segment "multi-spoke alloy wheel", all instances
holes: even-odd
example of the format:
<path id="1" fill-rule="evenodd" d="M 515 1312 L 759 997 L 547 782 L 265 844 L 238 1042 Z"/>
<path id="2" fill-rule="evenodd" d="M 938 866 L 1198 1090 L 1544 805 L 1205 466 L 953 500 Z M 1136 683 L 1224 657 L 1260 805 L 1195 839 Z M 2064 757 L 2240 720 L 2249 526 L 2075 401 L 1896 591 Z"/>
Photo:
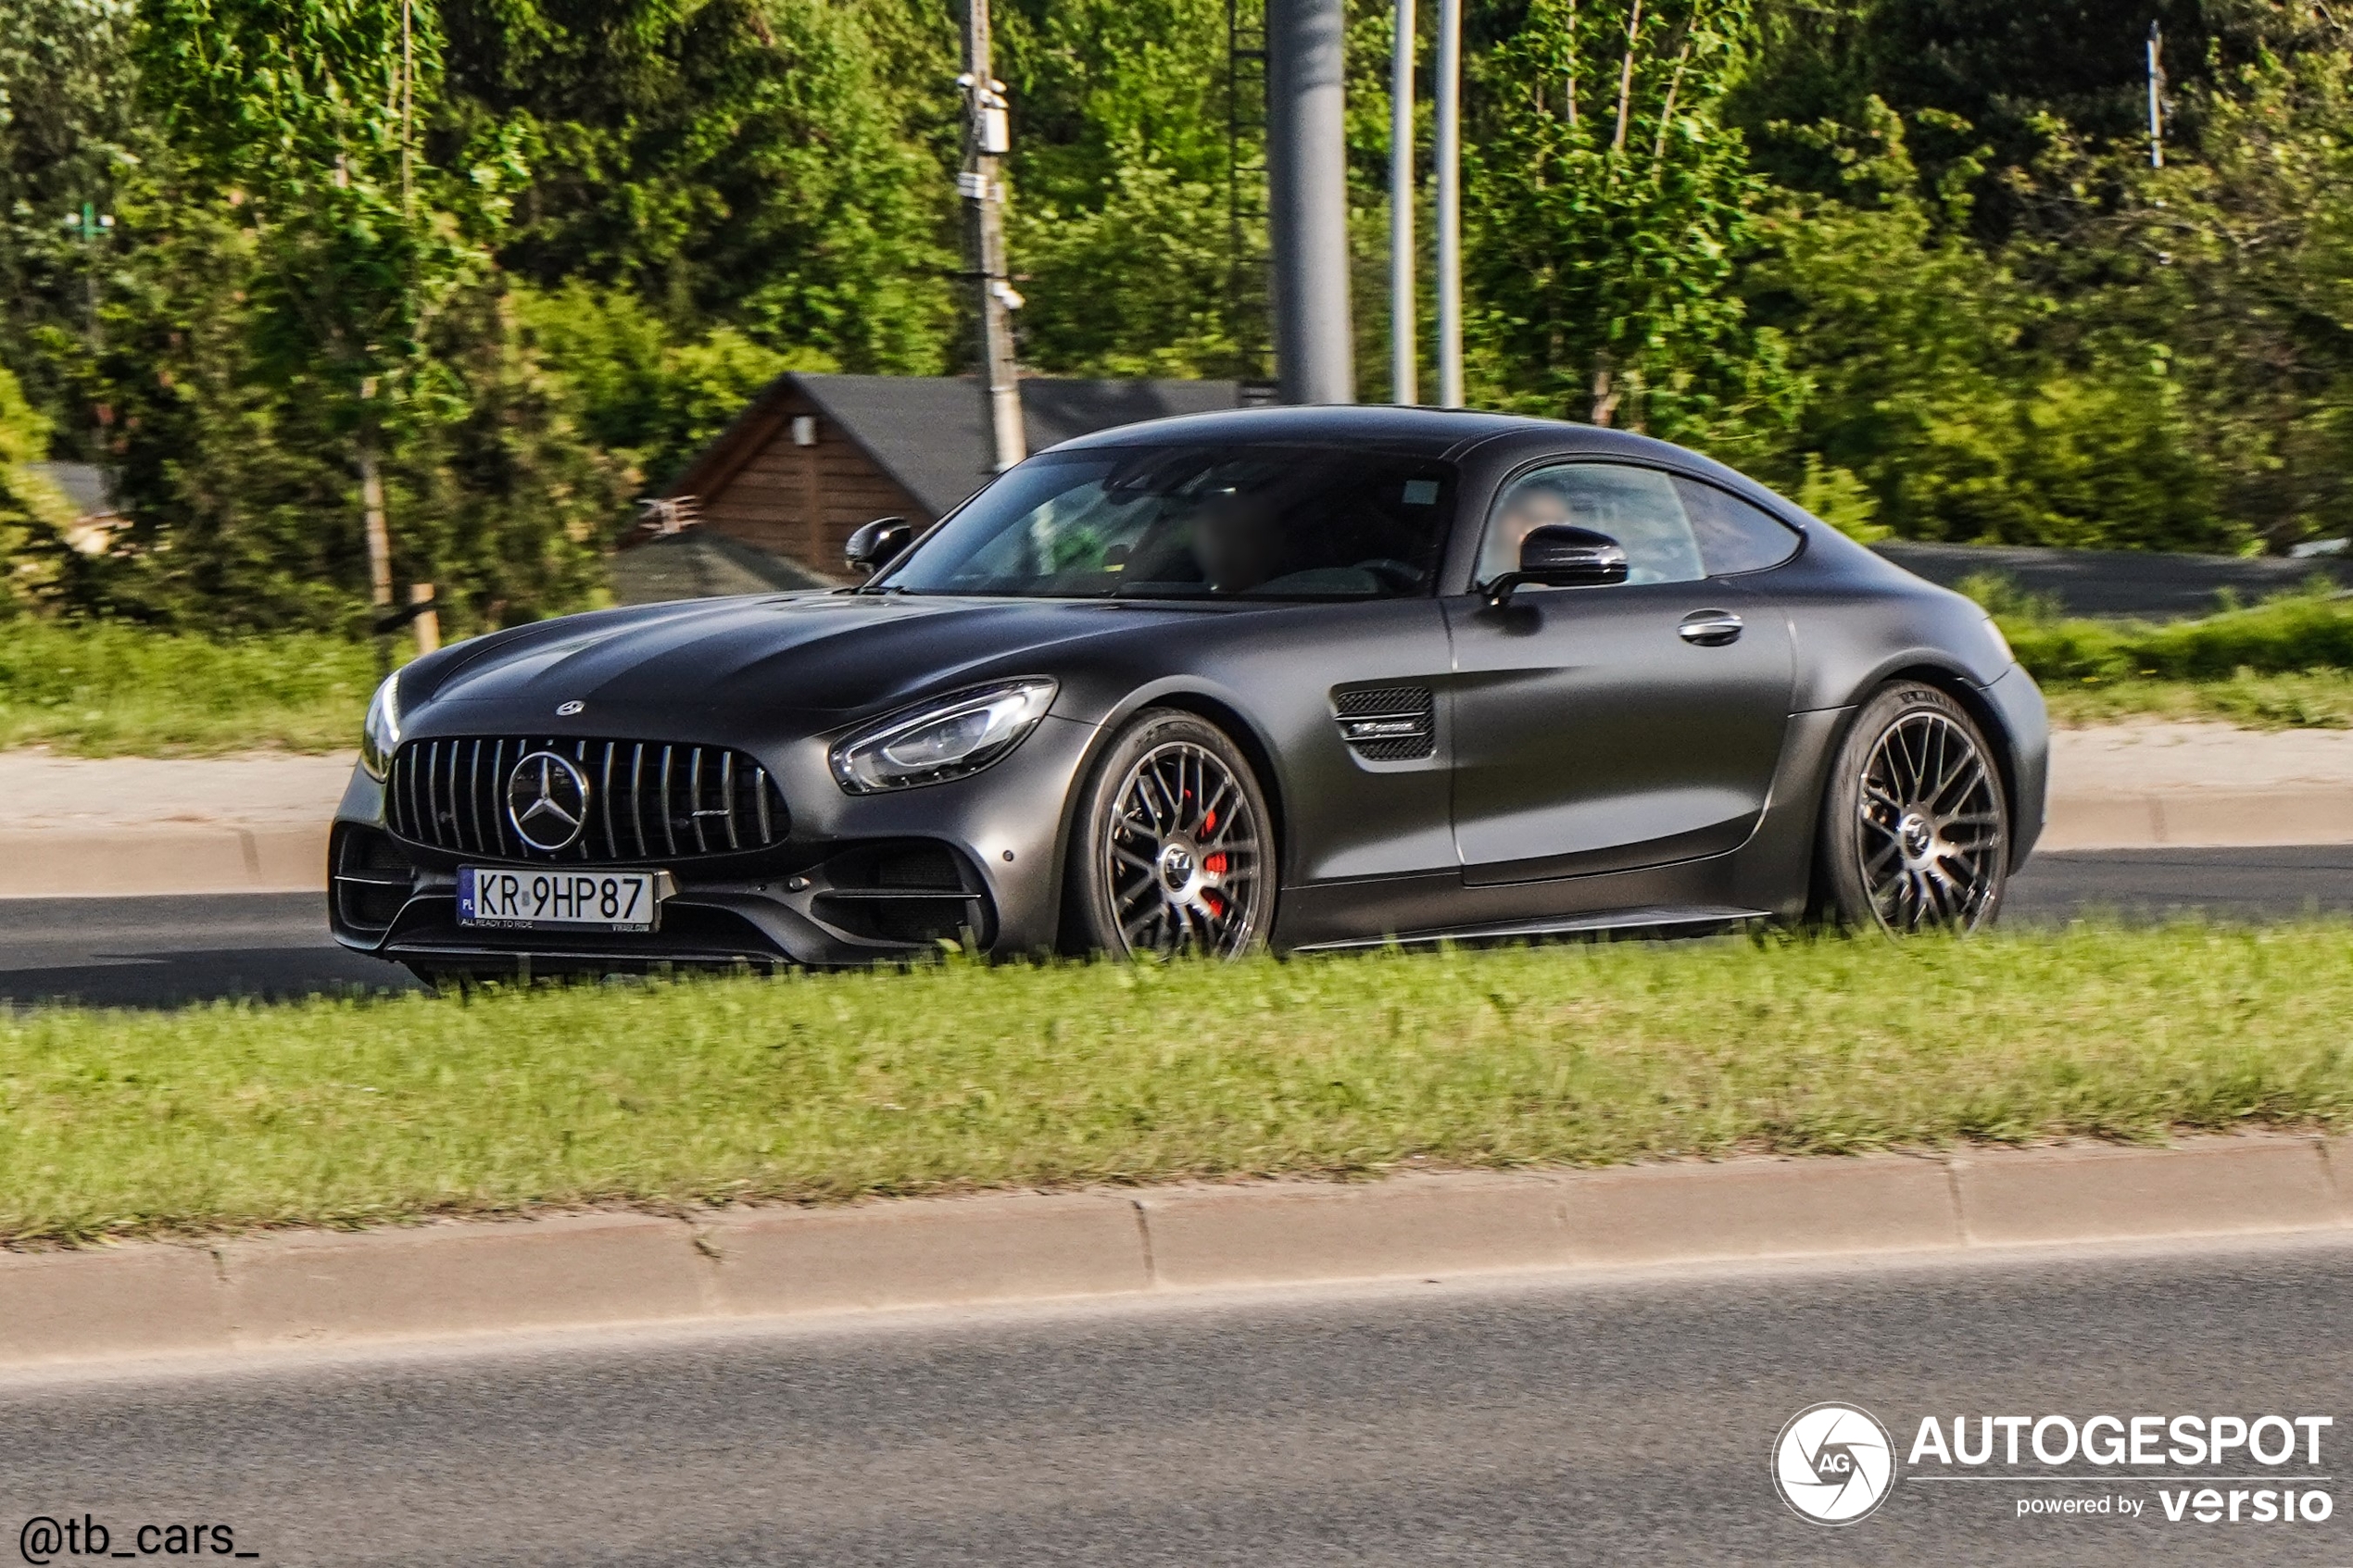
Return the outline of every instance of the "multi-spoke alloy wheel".
<path id="1" fill-rule="evenodd" d="M 1224 734 L 1189 714 L 1148 714 L 1111 749 L 1091 790 L 1077 892 L 1092 945 L 1115 953 L 1235 957 L 1263 943 L 1269 922 L 1272 891 L 1265 806 L 1248 766 Z"/>
<path id="2" fill-rule="evenodd" d="M 1841 752 L 1840 770 L 1825 804 L 1824 842 L 1828 891 L 1844 922 L 1905 935 L 1930 930 L 1971 931 L 1993 921 L 2006 887 L 2008 859 L 2006 804 L 2000 777 L 1977 726 L 1951 697 L 1932 687 L 1906 684 L 1885 690 L 1867 705 Z"/>

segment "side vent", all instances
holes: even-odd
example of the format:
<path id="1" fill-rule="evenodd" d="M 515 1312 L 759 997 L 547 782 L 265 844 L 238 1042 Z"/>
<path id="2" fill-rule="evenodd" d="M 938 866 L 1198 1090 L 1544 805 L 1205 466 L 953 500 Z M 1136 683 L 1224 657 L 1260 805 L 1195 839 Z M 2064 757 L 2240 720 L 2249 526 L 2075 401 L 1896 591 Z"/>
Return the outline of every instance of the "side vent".
<path id="1" fill-rule="evenodd" d="M 1435 749 L 1434 696 L 1429 687 L 1402 686 L 1344 692 L 1334 695 L 1335 719 L 1343 738 L 1359 759 L 1390 763 L 1430 758 Z"/>

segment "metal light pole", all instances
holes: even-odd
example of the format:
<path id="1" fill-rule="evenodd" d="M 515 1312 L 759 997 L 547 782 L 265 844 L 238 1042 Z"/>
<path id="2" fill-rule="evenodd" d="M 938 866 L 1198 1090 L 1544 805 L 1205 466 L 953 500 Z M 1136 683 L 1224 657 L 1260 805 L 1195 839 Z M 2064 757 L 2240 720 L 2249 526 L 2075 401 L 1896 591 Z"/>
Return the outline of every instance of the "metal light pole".
<path id="1" fill-rule="evenodd" d="M 1465 403 L 1462 331 L 1460 202 L 1460 57 L 1462 12 L 1461 0 L 1441 0 L 1436 67 L 1436 118 L 1434 157 L 1436 167 L 1440 405 L 1458 408 Z"/>
<path id="2" fill-rule="evenodd" d="M 1392 403 L 1410 406 L 1418 400 L 1415 233 L 1415 98 L 1416 0 L 1397 0 L 1391 82 L 1390 212 L 1391 366 Z"/>
<path id="3" fill-rule="evenodd" d="M 957 186 L 966 205 L 967 260 L 977 295 L 986 427 L 991 437 L 991 471 L 1003 472 L 1027 455 L 1010 313 L 1023 302 L 1008 280 L 1002 216 L 1003 191 L 997 159 L 1010 149 L 1003 83 L 993 78 L 988 0 L 967 0 L 964 71 L 958 83 L 966 92 L 968 110 L 965 158 Z"/>
<path id="4" fill-rule="evenodd" d="M 1277 378 L 1281 401 L 1295 404 L 1342 404 L 1354 401 L 1343 115 L 1344 0 L 1267 0 L 1268 96 L 1268 166 Z"/>

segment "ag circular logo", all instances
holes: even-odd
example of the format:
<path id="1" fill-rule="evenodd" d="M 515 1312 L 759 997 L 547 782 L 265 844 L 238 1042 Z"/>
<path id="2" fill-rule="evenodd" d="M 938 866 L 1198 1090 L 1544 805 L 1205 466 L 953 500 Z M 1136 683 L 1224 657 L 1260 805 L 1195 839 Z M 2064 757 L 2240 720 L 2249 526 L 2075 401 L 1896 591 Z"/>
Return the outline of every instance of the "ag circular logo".
<path id="1" fill-rule="evenodd" d="M 1826 1401 L 1802 1410 L 1786 1424 L 1775 1442 L 1773 1456 L 1774 1482 L 1784 1502 L 1805 1520 L 1829 1526 L 1847 1525 L 1869 1516 L 1883 1503 L 1895 1480 L 1894 1448 L 1887 1429 L 1867 1411 L 1851 1405 Z"/>
<path id="2" fill-rule="evenodd" d="M 547 853 L 567 848 L 579 838 L 587 819 L 588 784 L 585 775 L 570 759 L 545 750 L 526 755 L 513 769 L 507 783 L 507 804 L 510 820 L 524 844 Z"/>

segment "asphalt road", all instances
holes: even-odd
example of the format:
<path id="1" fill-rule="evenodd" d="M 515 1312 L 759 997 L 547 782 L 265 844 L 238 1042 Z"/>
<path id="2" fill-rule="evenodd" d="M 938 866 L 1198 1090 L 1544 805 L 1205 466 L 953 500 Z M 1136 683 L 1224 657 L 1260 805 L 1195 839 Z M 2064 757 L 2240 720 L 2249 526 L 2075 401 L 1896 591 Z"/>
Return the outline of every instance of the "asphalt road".
<path id="1" fill-rule="evenodd" d="M 451 1564 L 1396 1564 L 1724 1563 L 2305 1564 L 2353 1562 L 2353 1499 L 2338 1469 L 2353 1439 L 2352 1244 L 2303 1242 L 2165 1252 L 2045 1251 L 1941 1261 L 1575 1280 L 1557 1275 L 858 1320 L 828 1325 L 533 1340 L 232 1367 L 0 1382 L 0 1529 L 90 1515 L 121 1546 L 144 1522 L 225 1524 L 260 1562 Z M 1908 1445 L 1924 1414 L 2332 1414 L 2318 1464 L 2273 1474 L 2327 1474 L 2334 1513 L 2317 1524 L 2169 1523 L 2148 1471 L 2142 1481 L 1930 1483 L 1912 1466 L 1878 1513 L 1843 1530 L 1805 1523 L 1771 1489 L 1768 1457 L 1782 1423 L 1810 1403 L 1857 1402 Z M 2020 1496 L 2145 1499 L 2140 1517 L 2018 1518 Z"/>
<path id="2" fill-rule="evenodd" d="M 311 895 L 0 900 L 0 998 L 25 1001 L 64 997 L 106 1006 L 159 1007 L 222 997 L 415 988 L 405 970 L 336 948 L 325 932 L 322 897 Z M 2279 920 L 2312 910 L 2353 911 L 2353 846 L 2248 849 L 2086 852 L 2037 857 L 2012 886 L 2007 921 L 2045 922 L 2099 910 L 2131 920 L 2150 920 L 2186 909 L 2230 920 Z"/>

